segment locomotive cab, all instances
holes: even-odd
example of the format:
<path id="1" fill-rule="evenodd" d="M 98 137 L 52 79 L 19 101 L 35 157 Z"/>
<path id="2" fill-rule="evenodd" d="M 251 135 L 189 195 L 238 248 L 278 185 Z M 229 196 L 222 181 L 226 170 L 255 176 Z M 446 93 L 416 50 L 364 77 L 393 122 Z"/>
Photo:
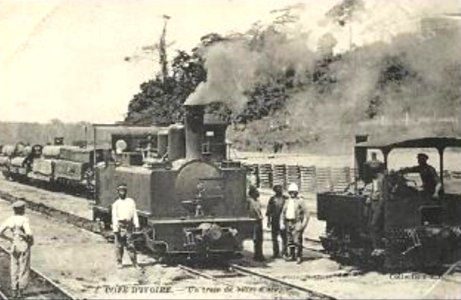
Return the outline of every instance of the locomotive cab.
<path id="1" fill-rule="evenodd" d="M 355 147 L 355 157 L 357 173 L 356 181 L 346 193 L 322 193 L 318 195 L 318 218 L 327 222 L 327 234 L 321 238 L 325 249 L 333 256 L 344 259 L 352 260 L 356 263 L 366 263 L 375 262 L 372 242 L 374 230 L 371 211 L 373 207 L 369 199 L 370 194 L 358 188 L 358 182 L 371 182 L 367 177 L 366 161 L 369 150 L 381 152 L 385 169 L 382 187 L 382 220 L 379 227 L 383 251 L 380 262 L 388 269 L 412 269 L 434 267 L 449 263 L 461 258 L 460 246 L 461 242 L 461 180 L 454 178 L 460 170 L 444 171 L 444 157 L 448 156 L 459 155 L 459 151 L 449 151 L 453 148 L 461 148 L 461 138 L 440 137 L 413 139 L 398 141 L 370 141 L 366 138 L 359 137 Z M 398 152 L 401 157 L 408 157 L 407 151 L 433 148 L 432 152 L 439 155 L 431 155 L 431 162 L 439 159 L 438 171 L 441 187 L 438 197 L 431 197 L 421 186 L 419 176 L 404 175 L 389 168 L 391 153 Z M 413 155 L 411 161 L 406 161 L 403 166 L 413 165 Z M 396 160 L 394 164 L 402 163 L 402 160 Z"/>

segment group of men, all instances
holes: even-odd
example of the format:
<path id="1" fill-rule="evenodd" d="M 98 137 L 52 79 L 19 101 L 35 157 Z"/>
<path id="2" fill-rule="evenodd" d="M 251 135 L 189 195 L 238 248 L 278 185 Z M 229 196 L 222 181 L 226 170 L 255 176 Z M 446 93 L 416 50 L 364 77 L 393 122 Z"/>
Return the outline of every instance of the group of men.
<path id="1" fill-rule="evenodd" d="M 269 200 L 266 212 L 267 226 L 271 231 L 273 247 L 273 258 L 279 258 L 281 254 L 285 259 L 302 263 L 303 241 L 303 233 L 307 226 L 309 219 L 309 213 L 304 202 L 299 195 L 299 189 L 296 183 L 290 183 L 287 190 L 288 196 L 283 193 L 283 188 L 280 184 L 273 187 L 274 194 Z M 11 285 L 14 297 L 22 297 L 29 278 L 31 248 L 34 241 L 28 218 L 25 215 L 25 203 L 17 200 L 13 205 L 13 215 L 0 225 L 0 235 L 4 235 L 4 231 L 10 231 L 11 251 Z M 118 268 L 122 268 L 122 259 L 125 248 L 128 252 L 134 267 L 138 267 L 135 247 L 133 241 L 133 233 L 139 230 L 140 226 L 135 201 L 127 196 L 127 184 L 119 184 L 117 188 L 118 197 L 112 206 L 112 227 L 115 239 L 116 251 L 116 257 Z M 375 254 L 382 249 L 380 234 L 382 227 L 384 215 L 383 208 L 383 192 L 384 164 L 377 160 L 376 153 L 372 153 L 372 160 L 367 162 L 371 176 L 371 191 L 369 195 L 371 236 Z M 254 250 L 254 259 L 258 261 L 265 260 L 263 253 L 263 221 L 264 217 L 259 199 L 260 194 L 255 185 L 255 178 L 251 178 L 249 182 L 248 199 L 250 216 L 257 220 L 253 230 Z M 397 171 L 402 174 L 414 172 L 419 173 L 422 181 L 423 194 L 430 198 L 438 198 L 441 188 L 441 182 L 434 168 L 427 163 L 428 156 L 421 152 L 417 155 L 418 165 Z M 282 242 L 281 253 L 280 252 L 279 236 Z"/>
<path id="2" fill-rule="evenodd" d="M 299 195 L 299 189 L 297 183 L 291 183 L 288 187 L 287 191 L 289 196 L 284 195 L 282 185 L 276 185 L 272 188 L 275 194 L 269 199 L 266 212 L 267 222 L 267 227 L 271 229 L 273 248 L 273 258 L 280 258 L 280 252 L 279 235 L 282 243 L 281 255 L 287 260 L 296 260 L 299 265 L 302 261 L 303 243 L 303 233 L 309 221 L 309 213 L 304 202 Z M 257 261 L 264 261 L 263 250 L 263 215 L 259 198 L 260 195 L 258 189 L 253 185 L 249 185 L 248 199 L 250 210 L 250 217 L 254 218 L 258 221 L 254 227 L 253 235 L 254 247 L 254 259 Z"/>

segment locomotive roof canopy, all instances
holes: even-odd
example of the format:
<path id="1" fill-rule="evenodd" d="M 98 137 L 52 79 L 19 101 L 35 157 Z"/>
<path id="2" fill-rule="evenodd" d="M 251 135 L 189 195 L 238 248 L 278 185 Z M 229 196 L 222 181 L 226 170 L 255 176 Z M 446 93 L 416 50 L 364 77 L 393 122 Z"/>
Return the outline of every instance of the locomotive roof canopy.
<path id="1" fill-rule="evenodd" d="M 356 148 L 371 148 L 380 149 L 384 151 L 390 151 L 395 148 L 435 148 L 439 150 L 442 150 L 448 147 L 461 147 L 461 137 L 420 137 L 422 138 L 404 139 L 406 140 L 400 139 L 401 140 L 393 139 L 395 140 L 387 139 L 372 139 L 364 142 L 356 143 Z"/>

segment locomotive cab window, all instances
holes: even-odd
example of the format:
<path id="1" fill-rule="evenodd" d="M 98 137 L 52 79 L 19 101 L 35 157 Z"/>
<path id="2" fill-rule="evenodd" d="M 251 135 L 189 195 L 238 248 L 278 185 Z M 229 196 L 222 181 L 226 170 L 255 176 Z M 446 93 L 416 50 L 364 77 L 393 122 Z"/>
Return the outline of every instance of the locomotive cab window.
<path id="1" fill-rule="evenodd" d="M 419 153 L 423 153 L 427 155 L 427 164 L 433 167 L 438 177 L 440 177 L 440 156 L 437 150 L 433 148 L 404 148 L 400 149 L 396 149 L 392 150 L 388 157 L 388 171 L 398 171 L 404 169 L 412 169 L 418 166 L 418 161 L 417 156 Z M 420 173 L 415 170 L 407 173 L 405 171 L 404 177 L 407 181 L 407 186 L 416 188 L 417 190 L 422 191 L 423 187 L 423 184 Z"/>
<path id="2" fill-rule="evenodd" d="M 211 146 L 210 142 L 206 142 L 208 143 L 204 143 L 202 146 L 202 154 L 210 154 L 211 152 Z"/>
<path id="3" fill-rule="evenodd" d="M 452 194 L 461 195 L 461 148 L 456 148 L 450 147 L 445 149 L 444 154 L 443 160 L 444 166 L 443 178 L 444 184 L 444 192 L 448 194 Z"/>

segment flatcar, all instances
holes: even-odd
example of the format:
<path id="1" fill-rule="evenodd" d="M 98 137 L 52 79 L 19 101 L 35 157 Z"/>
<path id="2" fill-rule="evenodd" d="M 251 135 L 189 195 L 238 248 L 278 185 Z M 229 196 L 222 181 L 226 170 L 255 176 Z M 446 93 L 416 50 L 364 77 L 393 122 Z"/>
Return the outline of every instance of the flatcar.
<path id="1" fill-rule="evenodd" d="M 34 155 L 32 150 L 36 149 L 31 146 L 27 146 L 19 142 L 19 143 L 8 145 L 2 146 L 2 152 L 0 158 L 0 168 L 4 177 L 23 182 L 27 180 L 27 173 L 30 169 L 30 163 L 33 155 Z"/>
<path id="2" fill-rule="evenodd" d="M 451 137 L 435 137 L 390 141 L 371 141 L 362 136 L 356 138 L 355 153 L 357 180 L 348 190 L 341 193 L 326 192 L 317 194 L 318 219 L 326 222 L 326 234 L 320 238 L 324 249 L 333 257 L 344 262 L 393 270 L 416 270 L 438 268 L 461 259 L 461 195 L 456 192 L 447 192 L 444 177 L 444 153 L 447 148 L 461 148 L 461 138 Z M 440 159 L 439 174 L 443 191 L 438 198 L 428 199 L 415 181 L 398 172 L 387 170 L 389 154 L 396 149 L 410 149 L 429 148 L 436 149 Z M 380 151 L 384 159 L 385 168 L 382 192 L 382 206 L 383 210 L 380 240 L 383 245 L 382 252 L 373 251 L 370 217 L 370 208 L 366 186 L 362 184 L 367 181 L 366 157 L 369 150 Z"/>
<path id="3" fill-rule="evenodd" d="M 111 230 L 111 205 L 117 199 L 116 188 L 117 184 L 124 183 L 128 185 L 128 196 L 135 200 L 143 230 L 137 245 L 151 251 L 153 255 L 163 258 L 180 257 L 199 257 L 207 259 L 211 257 L 234 257 L 242 251 L 243 240 L 251 237 L 255 220 L 249 217 L 246 199 L 246 170 L 238 161 L 229 161 L 225 135 L 227 124 L 216 119 L 213 115 L 204 114 L 204 106 L 187 106 L 184 125 L 175 124 L 167 127 L 153 127 L 156 133 L 146 137 L 144 144 L 140 147 L 139 142 L 122 135 L 113 136 L 112 143 L 115 148 L 115 161 L 107 160 L 96 168 L 96 204 L 94 208 L 94 219 L 102 223 L 105 230 Z"/>
<path id="4" fill-rule="evenodd" d="M 0 169 L 2 173 L 2 174 L 5 178 L 9 178 L 10 163 L 11 159 L 15 153 L 16 145 L 6 144 L 8 145 L 3 145 L 2 148 L 0 155 Z"/>
<path id="5" fill-rule="evenodd" d="M 62 145 L 48 145 L 43 148 L 41 156 L 37 157 L 33 160 L 31 170 L 27 173 L 32 182 L 37 184 L 44 185 L 50 188 L 64 190 L 69 192 L 78 193 L 84 192 L 89 197 L 94 194 L 94 164 L 103 160 L 104 152 L 109 150 L 102 148 L 95 149 L 92 147 L 81 148 L 76 146 Z"/>
<path id="6" fill-rule="evenodd" d="M 89 197 L 94 196 L 94 165 L 104 159 L 105 153 L 109 151 L 108 147 L 101 147 L 96 150 L 92 147 L 81 148 L 76 146 L 63 145 L 63 138 L 56 138 L 54 142 L 59 144 L 42 146 L 37 144 L 32 146 L 25 146 L 21 143 L 13 145 L 5 145 L 2 149 L 0 157 L 0 169 L 4 177 L 11 180 L 26 184 L 32 184 L 56 190 L 62 190 L 74 193 L 85 193 Z"/>
<path id="7" fill-rule="evenodd" d="M 17 155 L 11 158 L 9 166 L 9 177 L 13 180 L 24 183 L 28 183 L 28 175 L 32 169 L 33 161 L 37 158 L 41 156 L 41 152 L 43 147 L 37 144 L 32 146 L 26 146 L 22 147 L 17 151 Z"/>

